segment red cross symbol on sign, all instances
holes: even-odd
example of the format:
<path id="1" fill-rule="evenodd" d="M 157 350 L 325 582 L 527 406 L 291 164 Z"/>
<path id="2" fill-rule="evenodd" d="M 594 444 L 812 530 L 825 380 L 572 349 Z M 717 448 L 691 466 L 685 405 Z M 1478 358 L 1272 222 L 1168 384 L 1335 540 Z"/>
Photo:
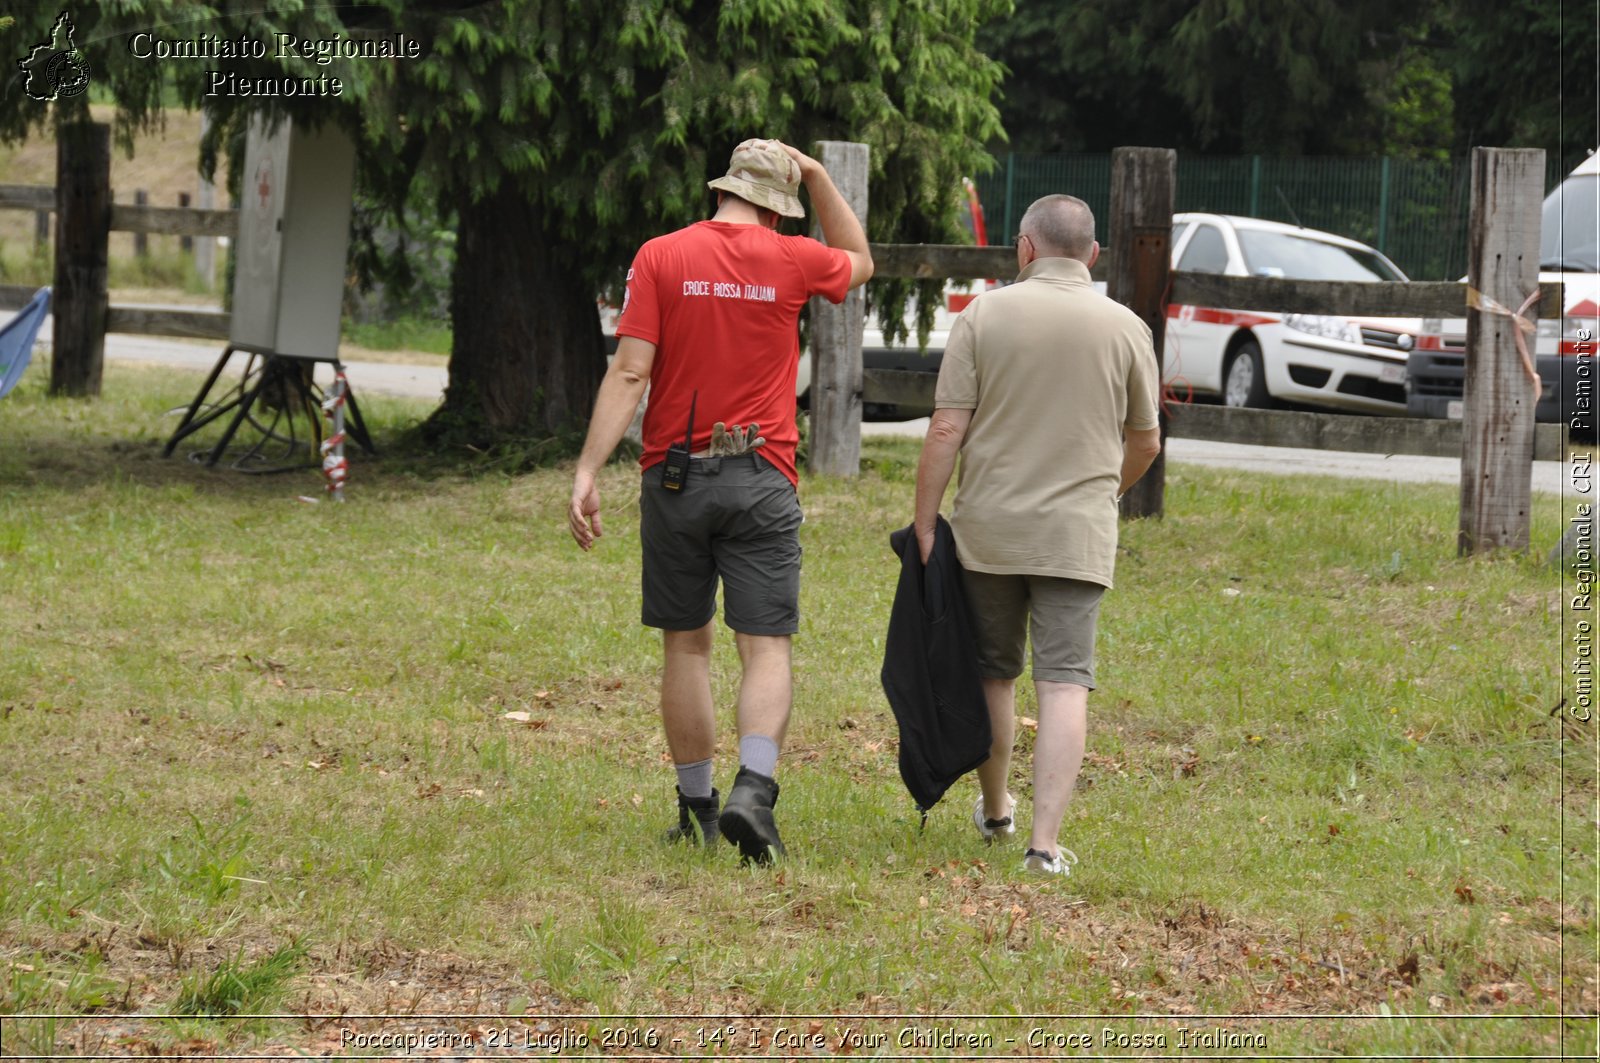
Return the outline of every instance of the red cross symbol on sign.
<path id="1" fill-rule="evenodd" d="M 271 174 L 271 169 L 269 164 L 264 163 L 258 168 L 256 189 L 258 194 L 260 207 L 264 209 L 270 200 L 272 190 L 270 178 Z"/>

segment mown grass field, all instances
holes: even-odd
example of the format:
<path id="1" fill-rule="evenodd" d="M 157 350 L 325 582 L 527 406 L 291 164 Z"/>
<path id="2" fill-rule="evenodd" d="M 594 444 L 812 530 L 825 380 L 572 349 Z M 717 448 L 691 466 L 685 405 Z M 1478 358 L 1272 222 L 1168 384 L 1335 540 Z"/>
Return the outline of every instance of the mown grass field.
<path id="1" fill-rule="evenodd" d="M 1564 661 L 1561 575 L 1541 562 L 1564 520 L 1556 499 L 1536 497 L 1531 555 L 1456 559 L 1456 489 L 1169 468 L 1166 519 L 1125 526 L 1117 587 L 1104 604 L 1088 760 L 1063 839 L 1083 860 L 1068 883 L 1023 877 L 1019 845 L 984 847 L 968 821 L 974 785 L 957 787 L 922 829 L 895 772 L 896 734 L 876 679 L 896 568 L 886 537 L 910 518 L 916 443 L 869 440 L 859 481 L 805 480 L 803 631 L 796 644 L 797 708 L 780 774 L 787 861 L 777 870 L 741 868 L 731 847 L 708 854 L 662 846 L 673 782 L 655 712 L 658 639 L 637 624 L 636 473 L 616 464 L 603 483 L 609 534 L 589 557 L 565 533 L 566 469 L 469 475 L 402 455 L 393 445 L 420 406 L 363 397 L 387 456 L 354 459 L 348 505 L 304 505 L 314 473 L 250 477 L 158 456 L 193 376 L 112 366 L 98 402 L 47 400 L 40 366 L 0 406 L 0 963 L 4 1054 L 383 1053 L 356 1034 L 445 1033 L 483 1056 L 579 1030 L 610 1054 L 734 1055 L 789 1029 L 792 1052 L 864 1055 L 1071 1054 L 1082 1037 L 1101 1055 L 1591 1055 L 1597 1003 L 1594 732 L 1552 717 Z M 733 776 L 733 641 L 718 642 L 719 786 Z M 908 1027 L 994 1038 L 994 1047 L 901 1044 Z M 1179 1027 L 1261 1041 L 1181 1048 Z M 1026 817 L 1029 731 L 1023 727 L 1014 789 Z"/>

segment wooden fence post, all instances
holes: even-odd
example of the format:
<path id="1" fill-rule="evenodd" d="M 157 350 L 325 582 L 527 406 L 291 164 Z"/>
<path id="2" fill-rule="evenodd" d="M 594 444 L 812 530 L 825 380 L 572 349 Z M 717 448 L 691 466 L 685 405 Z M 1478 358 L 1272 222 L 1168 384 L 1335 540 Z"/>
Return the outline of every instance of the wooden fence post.
<path id="1" fill-rule="evenodd" d="M 837 306 L 818 296 L 811 300 L 812 383 L 810 389 L 810 434 L 808 468 L 811 473 L 852 477 L 859 474 L 863 383 L 862 334 L 864 323 L 864 290 L 857 287 Z M 862 225 L 866 226 L 868 202 L 869 148 L 863 143 L 824 141 L 818 143 L 818 157 Z M 821 238 L 820 228 L 813 219 L 812 235 Z"/>
<path id="2" fill-rule="evenodd" d="M 133 247 L 135 256 L 140 259 L 148 259 L 149 249 L 148 234 L 143 231 L 133 233 Z M 137 189 L 134 194 L 134 201 L 136 206 L 144 207 L 149 205 L 149 195 L 147 190 Z"/>
<path id="3" fill-rule="evenodd" d="M 1464 555 L 1504 547 L 1526 549 L 1530 538 L 1531 467 L 1535 416 L 1534 390 L 1516 346 L 1516 321 L 1469 298 L 1463 416 L 1463 442 L 1458 553 Z M 1473 150 L 1467 285 L 1485 298 L 1514 311 L 1538 288 L 1540 228 L 1545 154 L 1542 149 L 1498 149 L 1477 147 Z M 1524 337 L 1531 356 L 1534 336 Z"/>
<path id="4" fill-rule="evenodd" d="M 1108 250 L 1110 261 L 1108 295 L 1136 312 L 1151 329 L 1158 371 L 1162 370 L 1168 282 L 1170 270 L 1170 239 L 1176 179 L 1176 152 L 1171 149 L 1123 147 L 1113 151 Z M 1164 511 L 1164 453 L 1169 421 L 1164 406 L 1158 416 L 1163 449 L 1144 476 L 1122 499 L 1120 511 L 1124 519 L 1162 516 Z"/>
<path id="5" fill-rule="evenodd" d="M 180 254 L 192 257 L 194 249 L 194 237 L 187 235 L 182 235 L 179 239 L 179 246 Z M 191 197 L 188 192 L 180 191 L 177 195 L 179 208 L 191 208 Z"/>
<path id="6" fill-rule="evenodd" d="M 54 324 L 50 391 L 51 395 L 97 396 L 101 389 L 108 298 L 107 287 L 108 241 L 112 202 L 110 179 L 110 128 L 104 123 L 79 122 L 58 127 L 56 196 L 57 228 L 54 289 L 52 295 Z"/>

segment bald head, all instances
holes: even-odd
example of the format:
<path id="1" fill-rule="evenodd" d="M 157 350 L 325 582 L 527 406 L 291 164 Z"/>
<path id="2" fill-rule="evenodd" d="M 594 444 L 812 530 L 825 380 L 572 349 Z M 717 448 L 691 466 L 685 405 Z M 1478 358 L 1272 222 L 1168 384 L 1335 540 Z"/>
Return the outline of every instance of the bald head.
<path id="1" fill-rule="evenodd" d="M 1093 253 L 1095 224 L 1092 212 L 1084 201 L 1070 195 L 1052 194 L 1033 201 L 1020 222 L 1020 233 L 1029 236 L 1039 257 L 1067 257 L 1087 262 Z"/>

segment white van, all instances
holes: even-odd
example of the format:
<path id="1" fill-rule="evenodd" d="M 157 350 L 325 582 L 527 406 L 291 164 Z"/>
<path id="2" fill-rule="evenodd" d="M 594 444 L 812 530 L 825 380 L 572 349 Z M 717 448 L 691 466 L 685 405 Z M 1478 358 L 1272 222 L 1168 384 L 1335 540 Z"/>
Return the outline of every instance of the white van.
<path id="1" fill-rule="evenodd" d="M 1593 435 L 1593 375 L 1579 376 L 1577 357 L 1592 357 L 1600 324 L 1600 153 L 1591 153 L 1544 201 L 1541 220 L 1540 281 L 1564 283 L 1563 318 L 1539 320 L 1536 326 L 1535 361 L 1544 388 L 1535 412 L 1537 422 L 1566 421 L 1575 434 Z M 1412 416 L 1461 418 L 1464 381 L 1465 318 L 1427 321 L 1407 367 L 1407 410 Z M 1590 387 L 1587 395 L 1578 395 L 1580 378 Z"/>

